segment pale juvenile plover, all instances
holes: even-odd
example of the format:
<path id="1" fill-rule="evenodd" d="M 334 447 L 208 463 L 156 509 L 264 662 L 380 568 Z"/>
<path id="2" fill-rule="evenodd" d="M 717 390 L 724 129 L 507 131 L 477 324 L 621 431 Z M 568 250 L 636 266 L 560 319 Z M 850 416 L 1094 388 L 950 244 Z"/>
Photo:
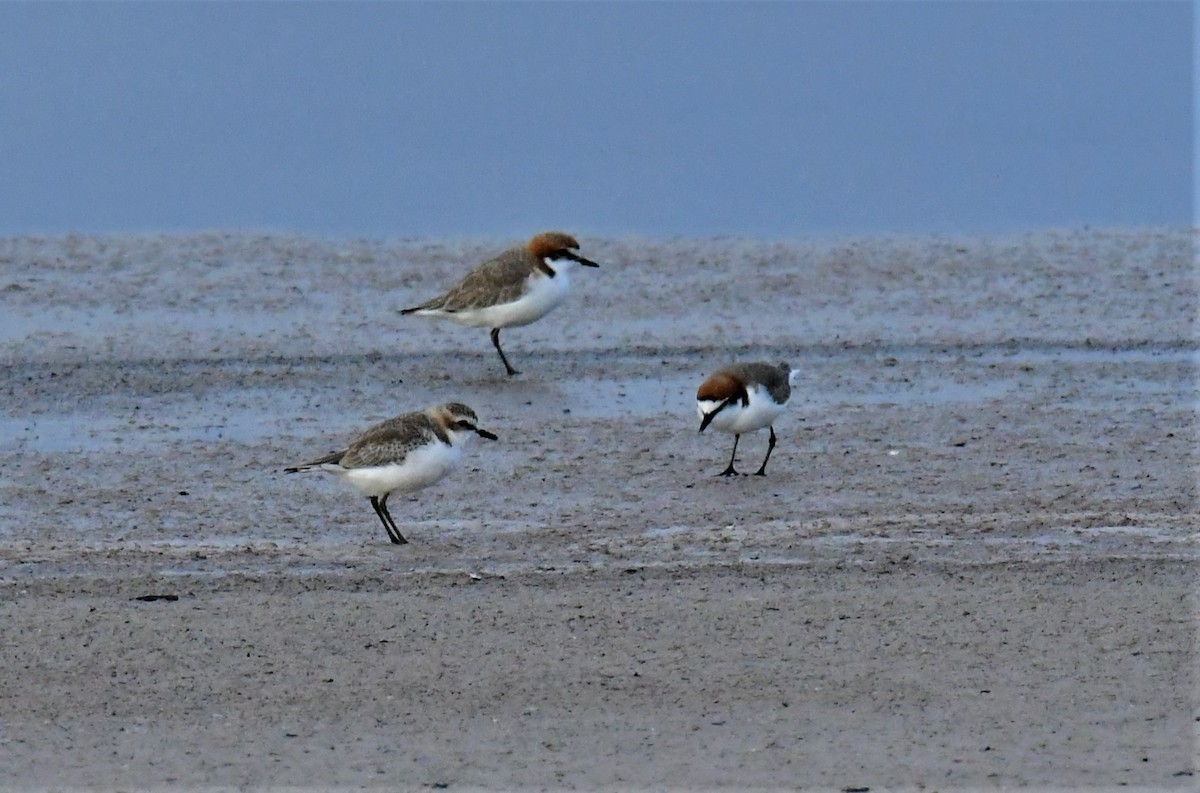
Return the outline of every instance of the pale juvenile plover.
<path id="1" fill-rule="evenodd" d="M 509 375 L 520 374 L 510 364 L 501 347 L 499 337 L 501 328 L 527 325 L 543 317 L 565 299 L 570 289 L 570 274 L 576 264 L 595 268 L 600 265 L 574 253 L 580 246 L 573 236 L 560 232 L 545 232 L 534 236 L 524 245 L 509 249 L 478 266 L 442 295 L 414 307 L 402 309 L 400 313 L 445 318 L 469 327 L 490 327 L 492 341 Z"/>
<path id="2" fill-rule="evenodd" d="M 371 427 L 354 440 L 348 448 L 330 454 L 318 460 L 285 469 L 288 473 L 316 470 L 333 472 L 368 496 L 392 543 L 407 543 L 387 508 L 387 497 L 393 492 L 409 493 L 436 483 L 459 466 L 463 449 L 475 435 L 496 441 L 497 435 L 478 427 L 476 413 L 464 404 L 452 402 L 397 416 Z"/>
<path id="3" fill-rule="evenodd" d="M 765 475 L 767 462 L 776 443 L 773 423 L 784 411 L 791 392 L 791 386 L 797 373 L 786 363 L 775 365 L 763 362 L 733 364 L 716 372 L 702 383 L 697 392 L 697 409 L 701 420 L 700 433 L 711 424 L 715 429 L 736 435 L 728 467 L 718 475 L 725 476 L 737 475 L 734 464 L 740 434 L 770 427 L 767 453 L 756 475 Z"/>

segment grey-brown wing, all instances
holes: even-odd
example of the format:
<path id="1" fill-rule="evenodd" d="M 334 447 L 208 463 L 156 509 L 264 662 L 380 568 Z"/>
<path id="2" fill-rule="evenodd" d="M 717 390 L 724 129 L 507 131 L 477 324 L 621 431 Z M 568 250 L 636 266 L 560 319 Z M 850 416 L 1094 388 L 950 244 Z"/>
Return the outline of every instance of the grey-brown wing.
<path id="1" fill-rule="evenodd" d="M 365 432 L 354 441 L 339 462 L 346 468 L 358 468 L 399 463 L 414 449 L 434 441 L 447 442 L 444 432 L 425 413 L 417 412 L 402 415 L 376 425 Z"/>
<path id="2" fill-rule="evenodd" d="M 446 311 L 455 311 L 485 307 L 518 299 L 525 292 L 527 276 L 531 273 L 531 264 L 524 248 L 513 248 L 478 266 L 436 301 L 436 307 Z"/>
<path id="3" fill-rule="evenodd" d="M 789 398 L 791 389 L 788 376 L 781 366 L 764 362 L 751 362 L 730 367 L 731 371 L 738 373 L 746 380 L 761 383 L 776 402 L 782 404 Z"/>

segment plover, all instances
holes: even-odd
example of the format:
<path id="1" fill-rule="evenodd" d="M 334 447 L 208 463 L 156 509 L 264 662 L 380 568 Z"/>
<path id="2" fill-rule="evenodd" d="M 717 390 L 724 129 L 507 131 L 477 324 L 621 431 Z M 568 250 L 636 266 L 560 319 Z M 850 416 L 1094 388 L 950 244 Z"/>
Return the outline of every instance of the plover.
<path id="1" fill-rule="evenodd" d="M 403 309 L 399 313 L 446 318 L 466 326 L 491 328 L 491 339 L 509 375 L 520 374 L 510 364 L 500 345 L 499 335 L 502 328 L 527 325 L 543 317 L 565 299 L 570 290 L 570 274 L 576 264 L 595 268 L 600 265 L 574 253 L 580 246 L 569 234 L 551 231 L 535 235 L 524 245 L 509 249 L 478 266 L 442 295 L 414 307 Z"/>
<path id="2" fill-rule="evenodd" d="M 496 441 L 497 435 L 478 427 L 476 413 L 464 404 L 452 402 L 395 417 L 369 428 L 344 449 L 317 460 L 285 469 L 287 473 L 320 470 L 336 474 L 368 496 L 392 543 L 407 543 L 387 508 L 387 498 L 394 491 L 409 493 L 436 483 L 459 466 L 463 449 L 475 435 Z"/>
<path id="3" fill-rule="evenodd" d="M 763 362 L 733 364 L 716 372 L 702 383 L 697 392 L 697 409 L 701 420 L 700 433 L 711 424 L 715 429 L 736 435 L 733 450 L 727 468 L 718 475 L 725 476 L 737 475 L 734 464 L 740 434 L 770 427 L 767 453 L 756 475 L 765 475 L 767 462 L 776 443 L 773 423 L 784 411 L 791 392 L 791 386 L 797 374 L 786 362 L 776 365 Z"/>

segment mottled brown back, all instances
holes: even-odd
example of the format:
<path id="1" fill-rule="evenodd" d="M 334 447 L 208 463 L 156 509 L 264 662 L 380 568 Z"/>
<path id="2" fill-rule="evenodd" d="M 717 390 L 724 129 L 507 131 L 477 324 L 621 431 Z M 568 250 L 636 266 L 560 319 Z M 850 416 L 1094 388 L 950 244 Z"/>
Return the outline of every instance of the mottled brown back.
<path id="1" fill-rule="evenodd" d="M 355 440 L 337 462 L 347 468 L 358 468 L 382 465 L 401 461 L 412 450 L 435 441 L 450 443 L 449 437 L 444 429 L 424 412 L 412 412 L 387 420 L 370 428 Z"/>
<path id="2" fill-rule="evenodd" d="M 478 266 L 444 294 L 405 311 L 405 313 L 426 309 L 438 309 L 450 312 L 482 308 L 493 305 L 515 301 L 523 294 L 527 277 L 539 266 L 541 260 L 533 256 L 525 246 L 510 248 Z"/>

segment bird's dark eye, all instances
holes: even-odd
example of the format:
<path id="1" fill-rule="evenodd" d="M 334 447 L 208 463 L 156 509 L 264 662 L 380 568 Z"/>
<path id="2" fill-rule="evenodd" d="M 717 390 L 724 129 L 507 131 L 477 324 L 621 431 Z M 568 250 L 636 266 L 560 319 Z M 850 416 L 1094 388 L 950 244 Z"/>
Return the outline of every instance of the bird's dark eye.
<path id="1" fill-rule="evenodd" d="M 462 429 L 473 430 L 475 426 L 470 422 L 466 420 L 460 420 L 455 423 L 457 427 Z"/>

